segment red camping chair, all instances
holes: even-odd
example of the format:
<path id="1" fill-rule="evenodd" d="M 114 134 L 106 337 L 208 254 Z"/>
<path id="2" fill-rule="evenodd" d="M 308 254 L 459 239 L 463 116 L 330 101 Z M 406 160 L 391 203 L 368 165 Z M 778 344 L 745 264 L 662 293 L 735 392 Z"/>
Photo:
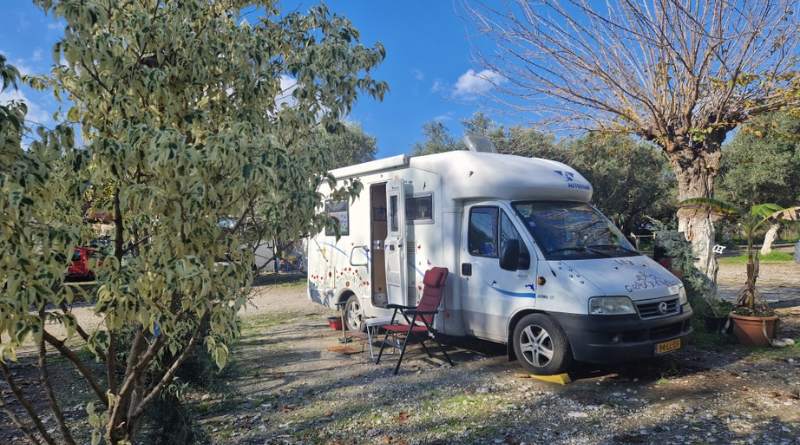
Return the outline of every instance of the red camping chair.
<path id="1" fill-rule="evenodd" d="M 426 272 L 423 279 L 424 288 L 422 297 L 417 307 L 390 304 L 386 307 L 394 310 L 391 322 L 380 327 L 386 331 L 376 363 L 380 362 L 383 350 L 387 345 L 400 349 L 400 355 L 393 374 L 397 374 L 404 355 L 407 343 L 410 338 L 414 338 L 418 340 L 429 357 L 434 358 L 423 342 L 429 337 L 434 340 L 451 366 L 455 366 L 441 344 L 436 338 L 432 324 L 443 294 L 444 287 L 448 272 L 448 268 L 434 267 Z M 398 311 L 402 314 L 407 324 L 394 324 Z M 389 341 L 389 335 L 396 337 L 403 334 L 405 335 L 402 341 Z"/>

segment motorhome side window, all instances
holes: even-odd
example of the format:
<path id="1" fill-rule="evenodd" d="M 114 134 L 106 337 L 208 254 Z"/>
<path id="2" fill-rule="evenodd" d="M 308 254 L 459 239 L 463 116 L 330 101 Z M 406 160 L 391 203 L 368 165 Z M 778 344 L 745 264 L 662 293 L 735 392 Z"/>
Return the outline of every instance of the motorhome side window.
<path id="1" fill-rule="evenodd" d="M 332 202 L 325 202 L 327 216 L 335 218 L 338 222 L 340 231 L 340 235 L 344 236 L 349 235 L 349 205 L 348 201 Z M 335 236 L 334 232 L 328 228 L 326 228 L 325 236 Z"/>
<path id="2" fill-rule="evenodd" d="M 432 194 L 425 195 L 406 198 L 406 223 L 417 222 L 433 222 L 433 210 L 432 205 L 433 203 Z"/>
<path id="3" fill-rule="evenodd" d="M 500 236 L 500 246 L 502 247 L 507 240 L 514 239 L 519 240 L 520 244 L 520 253 L 522 257 L 529 256 L 528 250 L 518 231 L 516 229 L 508 216 L 503 212 L 501 217 Z"/>
<path id="4" fill-rule="evenodd" d="M 470 254 L 475 256 L 494 257 L 498 256 L 497 236 L 498 230 L 498 216 L 499 212 L 497 207 L 473 207 L 470 212 L 469 226 L 468 231 L 468 247 Z"/>

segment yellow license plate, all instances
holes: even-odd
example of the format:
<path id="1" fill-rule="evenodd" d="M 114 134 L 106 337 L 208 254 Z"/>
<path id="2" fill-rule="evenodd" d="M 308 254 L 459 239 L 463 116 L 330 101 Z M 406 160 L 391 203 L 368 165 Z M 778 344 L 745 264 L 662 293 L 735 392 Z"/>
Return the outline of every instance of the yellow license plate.
<path id="1" fill-rule="evenodd" d="M 671 352 L 677 350 L 681 348 L 681 338 L 676 339 L 665 342 L 655 344 L 655 355 L 659 355 Z"/>

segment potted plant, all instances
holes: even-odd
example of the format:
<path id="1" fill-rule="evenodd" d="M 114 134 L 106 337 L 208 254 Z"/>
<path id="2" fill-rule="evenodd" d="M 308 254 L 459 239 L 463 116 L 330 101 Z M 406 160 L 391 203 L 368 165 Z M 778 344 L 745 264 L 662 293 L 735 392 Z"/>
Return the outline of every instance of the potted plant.
<path id="1" fill-rule="evenodd" d="M 673 228 L 666 227 L 663 223 L 651 219 L 651 223 L 655 227 L 654 248 L 653 258 L 682 281 L 697 317 L 702 318 L 707 332 L 732 333 L 732 326 L 729 322 L 729 314 L 733 309 L 733 304 L 717 297 L 714 286 L 694 265 L 695 258 L 690 244 L 686 241 L 685 236 Z"/>
<path id="2" fill-rule="evenodd" d="M 774 328 L 777 317 L 774 310 L 767 305 L 756 287 L 759 269 L 759 260 L 754 247 L 755 235 L 767 221 L 782 221 L 797 220 L 800 213 L 800 206 L 784 208 L 776 204 L 763 204 L 751 206 L 748 212 L 723 202 L 708 198 L 695 198 L 682 201 L 679 206 L 679 213 L 687 214 L 691 212 L 705 212 L 713 219 L 731 218 L 736 219 L 747 240 L 747 273 L 746 282 L 737 294 L 736 308 L 729 314 L 734 324 L 734 330 L 741 344 L 749 346 L 766 346 L 772 344 L 772 339 L 775 335 Z"/>

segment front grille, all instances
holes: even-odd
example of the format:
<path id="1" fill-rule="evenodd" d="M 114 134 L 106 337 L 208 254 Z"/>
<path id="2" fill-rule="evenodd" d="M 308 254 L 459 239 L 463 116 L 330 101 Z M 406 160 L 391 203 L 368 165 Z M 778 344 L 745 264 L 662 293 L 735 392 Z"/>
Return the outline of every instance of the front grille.
<path id="1" fill-rule="evenodd" d="M 680 312 L 679 296 L 675 295 L 676 296 L 671 296 L 665 299 L 651 300 L 645 302 L 637 303 L 637 309 L 641 318 L 644 319 L 651 319 L 675 314 Z M 666 303 L 666 312 L 661 311 L 662 303 Z"/>

